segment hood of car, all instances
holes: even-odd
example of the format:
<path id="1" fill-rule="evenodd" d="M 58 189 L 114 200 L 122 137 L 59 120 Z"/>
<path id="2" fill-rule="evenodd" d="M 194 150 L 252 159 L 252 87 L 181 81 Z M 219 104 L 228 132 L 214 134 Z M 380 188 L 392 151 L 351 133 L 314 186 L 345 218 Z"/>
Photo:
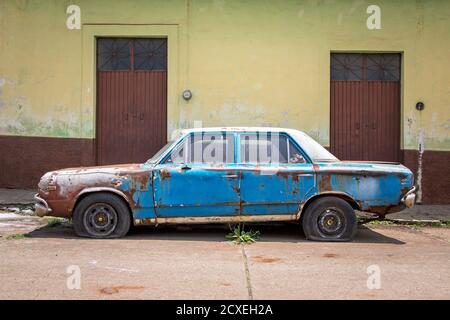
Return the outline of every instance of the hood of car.
<path id="1" fill-rule="evenodd" d="M 116 165 L 69 168 L 47 172 L 41 179 L 38 185 L 39 189 L 45 192 L 50 191 L 55 191 L 60 194 L 63 194 L 71 190 L 80 189 L 88 187 L 95 187 L 99 186 L 104 187 L 118 187 L 125 181 L 130 179 L 147 180 L 151 169 L 147 164 L 119 164 Z"/>
<path id="2" fill-rule="evenodd" d="M 143 170 L 143 164 L 116 164 L 114 165 L 97 166 L 68 168 L 52 171 L 47 173 L 47 175 L 73 175 L 86 174 L 105 173 L 118 174 L 123 173 L 127 173 L 138 172 Z"/>

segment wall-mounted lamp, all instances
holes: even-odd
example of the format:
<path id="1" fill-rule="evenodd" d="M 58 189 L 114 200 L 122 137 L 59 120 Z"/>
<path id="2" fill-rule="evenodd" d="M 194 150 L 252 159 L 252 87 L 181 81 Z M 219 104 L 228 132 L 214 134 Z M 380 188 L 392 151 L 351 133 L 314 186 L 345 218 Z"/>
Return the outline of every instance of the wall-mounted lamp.
<path id="1" fill-rule="evenodd" d="M 422 111 L 424 108 L 425 107 L 423 102 L 417 102 L 416 104 L 416 108 L 418 111 Z"/>
<path id="2" fill-rule="evenodd" d="M 192 92 L 188 89 L 187 89 L 183 91 L 182 94 L 183 99 L 185 99 L 187 101 L 191 99 L 192 97 Z"/>

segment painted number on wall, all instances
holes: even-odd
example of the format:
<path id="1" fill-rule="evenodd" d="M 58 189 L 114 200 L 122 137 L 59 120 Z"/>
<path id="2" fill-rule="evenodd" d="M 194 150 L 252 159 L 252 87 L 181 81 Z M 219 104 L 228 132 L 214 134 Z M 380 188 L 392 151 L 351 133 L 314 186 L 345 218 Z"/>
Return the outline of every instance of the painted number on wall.
<path id="1" fill-rule="evenodd" d="M 66 12 L 69 16 L 67 18 L 66 22 L 66 26 L 69 30 L 80 29 L 81 29 L 81 10 L 79 6 L 77 5 L 69 5 L 66 10 Z"/>

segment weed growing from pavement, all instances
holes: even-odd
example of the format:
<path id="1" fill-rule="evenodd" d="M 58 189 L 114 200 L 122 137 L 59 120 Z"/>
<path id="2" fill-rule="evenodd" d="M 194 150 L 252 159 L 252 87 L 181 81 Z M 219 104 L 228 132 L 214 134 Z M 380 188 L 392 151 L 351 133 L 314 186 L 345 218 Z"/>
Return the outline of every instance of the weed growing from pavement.
<path id="1" fill-rule="evenodd" d="M 447 221 L 441 221 L 441 226 L 444 227 L 450 227 L 450 220 L 445 220 Z"/>
<path id="2" fill-rule="evenodd" d="M 46 218 L 46 227 L 50 227 L 65 226 L 70 226 L 72 223 L 72 219 L 68 218 L 54 218 L 50 217 L 52 218 Z"/>
<path id="3" fill-rule="evenodd" d="M 412 220 L 397 220 L 383 219 L 375 218 L 357 217 L 358 223 L 362 225 L 375 225 L 373 226 L 380 225 L 392 226 L 399 225 L 408 226 L 414 229 L 417 229 L 425 227 L 450 227 L 450 220 L 432 220 L 428 221 Z"/>
<path id="4" fill-rule="evenodd" d="M 238 244 L 250 244 L 255 242 L 259 239 L 260 235 L 260 233 L 261 232 L 252 230 L 246 231 L 244 229 L 244 225 L 239 224 L 233 228 L 232 229 L 230 225 L 230 230 L 231 232 L 226 235 L 226 239 L 230 241 L 231 242 Z"/>
<path id="5" fill-rule="evenodd" d="M 6 240 L 16 240 L 23 239 L 29 237 L 29 235 L 25 234 L 13 234 L 8 236 L 7 235 Z"/>
<path id="6" fill-rule="evenodd" d="M 395 223 L 395 221 L 382 219 L 376 218 L 370 218 L 358 216 L 357 219 L 358 224 L 365 225 L 394 225 Z"/>
<path id="7" fill-rule="evenodd" d="M 63 221 L 61 219 L 53 218 L 49 218 L 47 221 L 47 227 L 55 227 L 61 225 Z"/>
<path id="8" fill-rule="evenodd" d="M 396 224 L 395 221 L 387 220 L 372 220 L 368 222 L 368 224 L 375 225 L 394 225 Z"/>

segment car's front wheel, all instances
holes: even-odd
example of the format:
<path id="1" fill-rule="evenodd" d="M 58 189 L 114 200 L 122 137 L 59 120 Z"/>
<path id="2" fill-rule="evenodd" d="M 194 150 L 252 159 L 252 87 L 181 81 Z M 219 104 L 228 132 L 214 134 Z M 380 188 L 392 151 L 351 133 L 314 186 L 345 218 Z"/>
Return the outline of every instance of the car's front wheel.
<path id="1" fill-rule="evenodd" d="M 80 236 L 95 238 L 117 238 L 125 236 L 130 228 L 131 220 L 128 207 L 122 199 L 115 195 L 107 193 L 95 193 L 85 196 L 77 205 L 73 214 L 73 223 L 76 234 Z"/>
<path id="2" fill-rule="evenodd" d="M 330 196 L 326 196 L 315 200 L 308 206 L 302 216 L 302 224 L 303 230 L 307 239 L 319 241 L 348 241 L 352 240 L 357 230 L 357 222 L 355 213 L 351 205 L 341 198 Z"/>

